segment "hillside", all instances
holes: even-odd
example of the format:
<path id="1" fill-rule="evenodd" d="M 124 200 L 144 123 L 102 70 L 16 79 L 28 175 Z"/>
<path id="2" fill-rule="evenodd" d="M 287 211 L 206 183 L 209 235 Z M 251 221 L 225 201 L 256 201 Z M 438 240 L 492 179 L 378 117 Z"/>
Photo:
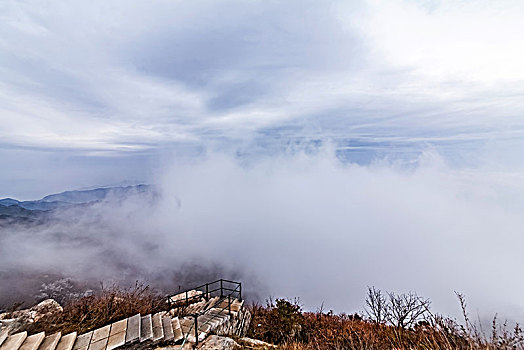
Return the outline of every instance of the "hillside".
<path id="1" fill-rule="evenodd" d="M 0 226 L 1 220 L 18 221 L 31 221 L 57 209 L 65 209 L 85 205 L 90 205 L 104 201 L 121 201 L 131 196 L 153 192 L 154 188 L 150 185 L 141 184 L 132 186 L 118 187 L 108 187 L 83 190 L 67 191 L 55 194 L 48 195 L 38 200 L 21 201 L 11 198 L 0 199 Z"/>

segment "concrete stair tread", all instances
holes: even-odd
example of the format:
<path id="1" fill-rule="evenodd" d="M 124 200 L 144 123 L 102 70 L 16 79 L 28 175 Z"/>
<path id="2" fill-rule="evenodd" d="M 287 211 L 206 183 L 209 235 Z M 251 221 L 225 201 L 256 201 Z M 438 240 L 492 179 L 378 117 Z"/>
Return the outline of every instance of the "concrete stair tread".
<path id="1" fill-rule="evenodd" d="M 152 338 L 153 336 L 152 318 L 150 314 L 149 315 L 143 316 L 141 318 L 140 338 L 140 342 L 143 342 Z"/>
<path id="2" fill-rule="evenodd" d="M 40 345 L 44 339 L 45 337 L 45 332 L 41 332 L 36 334 L 28 336 L 20 347 L 19 350 L 37 350 Z"/>
<path id="3" fill-rule="evenodd" d="M 61 336 L 61 332 L 58 332 L 51 335 L 46 336 L 40 345 L 38 349 L 39 350 L 55 350 L 60 340 Z"/>
<path id="4" fill-rule="evenodd" d="M 180 326 L 183 327 L 188 327 L 193 325 L 194 323 L 194 321 L 192 317 L 184 317 L 180 319 L 179 318 Z"/>
<path id="5" fill-rule="evenodd" d="M 127 319 L 127 325 L 125 341 L 126 344 L 130 344 L 139 341 L 140 336 L 141 324 L 141 314 L 137 314 Z"/>
<path id="6" fill-rule="evenodd" d="M 207 320 L 205 321 L 199 317 L 198 320 L 198 328 L 199 332 L 203 332 L 207 333 L 211 330 L 212 326 L 210 322 L 206 322 Z"/>
<path id="7" fill-rule="evenodd" d="M 119 347 L 125 345 L 126 333 L 127 332 L 119 332 L 121 333 L 116 333 L 110 336 L 107 341 L 106 350 L 111 350 Z"/>
<path id="8" fill-rule="evenodd" d="M 231 305 L 228 305 L 229 301 L 226 297 L 219 305 L 214 308 L 216 308 L 225 309 L 229 314 L 229 310 L 235 317 L 241 309 L 244 302 L 240 302 L 236 299 L 231 299 Z"/>
<path id="9" fill-rule="evenodd" d="M 117 321 L 111 324 L 109 336 L 106 347 L 106 350 L 111 350 L 124 345 L 126 340 L 126 336 L 128 319 L 122 319 L 124 320 Z"/>
<path id="10" fill-rule="evenodd" d="M 179 340 L 183 339 L 184 336 L 182 331 L 180 321 L 178 317 L 174 317 L 171 321 L 174 335 L 174 340 L 175 342 Z"/>
<path id="11" fill-rule="evenodd" d="M 231 308 L 232 310 L 239 311 L 243 308 L 244 302 L 244 300 L 240 301 L 237 299 L 235 299 L 232 303 Z"/>
<path id="12" fill-rule="evenodd" d="M 56 350 L 72 350 L 72 349 L 77 337 L 77 332 L 73 332 L 61 337 L 56 347 Z"/>
<path id="13" fill-rule="evenodd" d="M 7 338 L 8 336 L 8 329 L 7 327 L 5 328 L 0 328 L 0 347 Z"/>
<path id="14" fill-rule="evenodd" d="M 228 319 L 230 318 L 228 310 L 226 309 L 212 308 L 208 313 L 208 314 L 213 315 L 219 316 Z"/>
<path id="15" fill-rule="evenodd" d="M 162 325 L 164 336 L 163 341 L 168 342 L 168 341 L 172 341 L 174 338 L 174 333 L 172 325 L 172 321 L 171 317 L 167 316 L 163 316 L 161 322 L 162 320 Z"/>
<path id="16" fill-rule="evenodd" d="M 106 325 L 93 331 L 93 333 L 90 344 L 91 343 L 95 343 L 101 340 L 106 339 L 109 337 L 109 334 L 111 326 L 110 325 Z"/>
<path id="17" fill-rule="evenodd" d="M 0 330 L 0 347 L 3 343 L 7 338 L 8 336 L 8 330 L 7 328 L 3 328 L 1 329 Z"/>
<path id="18" fill-rule="evenodd" d="M 198 324 L 207 322 L 211 320 L 218 320 L 219 318 L 219 316 L 218 315 L 208 314 L 203 314 L 198 317 Z"/>
<path id="19" fill-rule="evenodd" d="M 221 317 L 214 315 L 203 315 L 199 317 L 198 323 L 201 324 L 210 324 L 212 328 L 218 325 L 223 322 L 224 319 Z"/>
<path id="20" fill-rule="evenodd" d="M 0 347 L 1 350 L 18 350 L 23 343 L 27 337 L 27 332 L 23 332 L 17 333 L 7 337 L 3 343 Z"/>
<path id="21" fill-rule="evenodd" d="M 180 320 L 181 329 L 185 337 L 187 337 L 187 341 L 191 343 L 196 343 L 194 324 L 194 318 L 192 317 L 185 317 L 181 319 Z M 199 324 L 199 329 L 198 334 L 199 342 L 204 340 L 209 331 L 208 327 L 201 330 L 201 326 Z"/>
<path id="22" fill-rule="evenodd" d="M 194 290 L 188 290 L 190 291 L 179 293 L 169 297 L 169 301 L 174 302 L 182 301 L 186 300 L 186 297 L 192 299 L 190 300 L 195 300 L 204 295 L 202 291 Z"/>
<path id="23" fill-rule="evenodd" d="M 187 342 L 192 343 L 196 343 L 196 339 L 193 331 L 189 335 L 186 333 L 187 338 Z M 207 334 L 208 333 L 203 332 L 199 332 L 199 334 L 198 338 L 199 342 L 201 342 L 206 338 Z"/>
<path id="24" fill-rule="evenodd" d="M 76 337 L 76 340 L 73 346 L 73 350 L 87 350 L 89 345 L 90 344 L 93 333 L 93 331 L 80 335 Z"/>
<path id="25" fill-rule="evenodd" d="M 158 313 L 152 316 L 152 329 L 153 333 L 152 337 L 152 341 L 156 342 L 164 338 L 164 333 L 162 323 L 162 318 L 161 320 L 162 313 Z"/>
<path id="26" fill-rule="evenodd" d="M 188 314 L 192 314 L 201 312 L 206 303 L 205 301 L 201 301 L 196 303 L 195 303 L 186 308 L 185 313 Z"/>
<path id="27" fill-rule="evenodd" d="M 220 298 L 218 297 L 214 297 L 209 300 L 205 307 L 205 310 L 208 310 L 212 308 L 218 303 Z"/>
<path id="28" fill-rule="evenodd" d="M 105 350 L 106 346 L 107 346 L 108 338 L 106 337 L 104 338 L 98 339 L 98 337 L 96 341 L 91 341 L 88 347 L 88 350 Z"/>

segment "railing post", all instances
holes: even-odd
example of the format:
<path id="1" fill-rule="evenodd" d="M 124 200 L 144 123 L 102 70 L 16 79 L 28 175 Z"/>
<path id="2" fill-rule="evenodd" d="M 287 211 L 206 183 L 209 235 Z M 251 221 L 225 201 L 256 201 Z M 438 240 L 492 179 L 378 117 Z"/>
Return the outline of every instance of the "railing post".
<path id="1" fill-rule="evenodd" d="M 192 316 L 194 316 L 195 333 L 195 343 L 197 347 L 199 342 L 198 335 L 198 315 L 196 314 Z"/>
<path id="2" fill-rule="evenodd" d="M 242 283 L 239 283 L 239 300 L 242 300 Z"/>
<path id="3" fill-rule="evenodd" d="M 228 294 L 228 313 L 231 318 L 231 294 Z"/>
<path id="4" fill-rule="evenodd" d="M 221 278 L 220 283 L 221 298 L 222 296 L 223 298 L 223 281 Z"/>
<path id="5" fill-rule="evenodd" d="M 206 301 L 210 300 L 209 299 L 208 284 L 207 282 L 205 286 L 206 286 Z"/>

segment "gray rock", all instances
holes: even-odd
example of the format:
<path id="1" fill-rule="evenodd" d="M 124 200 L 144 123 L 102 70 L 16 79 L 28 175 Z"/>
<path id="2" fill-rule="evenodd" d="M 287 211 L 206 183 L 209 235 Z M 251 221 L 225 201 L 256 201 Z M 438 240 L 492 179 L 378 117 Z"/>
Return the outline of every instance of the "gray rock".
<path id="1" fill-rule="evenodd" d="M 224 350 L 229 350 L 240 349 L 240 345 L 236 343 L 233 339 L 226 337 L 219 336 L 215 335 L 210 335 L 205 341 L 199 349 L 204 350 L 215 350 L 219 349 Z"/>
<path id="2" fill-rule="evenodd" d="M 259 350 L 266 349 L 271 349 L 276 348 L 276 345 L 270 344 L 266 342 L 260 340 L 244 337 L 239 339 L 239 343 L 244 346 L 254 349 L 261 349 Z"/>
<path id="3" fill-rule="evenodd" d="M 4 327 L 8 328 L 10 333 L 23 330 L 28 325 L 53 314 L 64 311 L 63 309 L 54 299 L 47 299 L 28 309 L 21 310 L 0 314 L 0 327 Z"/>

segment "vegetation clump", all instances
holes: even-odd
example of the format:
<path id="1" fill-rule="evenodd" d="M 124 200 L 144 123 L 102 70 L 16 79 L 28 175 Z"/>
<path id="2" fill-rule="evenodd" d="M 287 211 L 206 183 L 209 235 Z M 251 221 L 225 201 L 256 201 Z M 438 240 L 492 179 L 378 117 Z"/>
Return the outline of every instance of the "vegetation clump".
<path id="1" fill-rule="evenodd" d="M 137 283 L 133 288 L 127 289 L 121 289 L 117 287 L 113 287 L 109 289 L 103 289 L 90 295 L 68 301 L 64 306 L 62 312 L 57 312 L 41 320 L 30 325 L 28 329 L 31 332 L 44 331 L 50 333 L 56 331 L 60 331 L 64 334 L 75 331 L 79 334 L 84 333 L 122 319 L 139 313 L 143 315 L 159 312 L 166 308 L 166 301 L 163 297 L 146 286 Z"/>
<path id="2" fill-rule="evenodd" d="M 331 311 L 326 313 L 321 309 L 316 312 L 303 312 L 298 300 L 291 301 L 283 299 L 270 300 L 263 306 L 256 304 L 249 306 L 253 318 L 247 336 L 278 345 L 283 350 L 373 349 L 524 349 L 524 334 L 518 324 L 510 330 L 506 323 L 499 324 L 495 316 L 492 325 L 491 334 L 487 335 L 479 329 L 481 325 L 470 321 L 466 308 L 464 295 L 457 294 L 463 310 L 465 324 L 460 324 L 455 320 L 433 313 L 430 309 L 430 301 L 411 292 L 406 294 L 384 293 L 370 286 L 366 300 L 366 311 L 361 315 L 335 314 Z"/>

